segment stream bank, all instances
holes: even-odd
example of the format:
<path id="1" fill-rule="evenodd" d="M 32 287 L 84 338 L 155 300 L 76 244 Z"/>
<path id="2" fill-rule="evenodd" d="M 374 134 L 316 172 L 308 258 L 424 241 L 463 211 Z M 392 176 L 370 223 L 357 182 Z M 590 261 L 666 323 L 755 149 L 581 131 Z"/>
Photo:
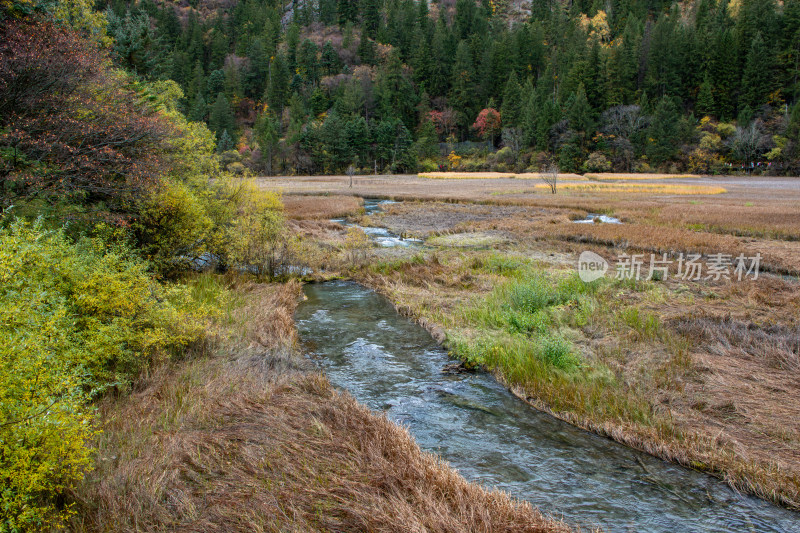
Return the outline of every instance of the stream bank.
<path id="1" fill-rule="evenodd" d="M 518 399 L 488 374 L 456 372 L 447 354 L 424 329 L 398 314 L 390 302 L 368 289 L 351 282 L 330 282 L 305 286 L 307 300 L 298 308 L 297 325 L 305 347 L 335 385 L 349 391 L 358 401 L 386 414 L 392 420 L 407 427 L 423 449 L 439 454 L 468 479 L 499 488 L 583 527 L 601 526 L 609 530 L 666 531 L 798 531 L 796 514 L 754 497 L 739 494 L 716 478 L 671 464 L 577 428 L 538 411 Z"/>

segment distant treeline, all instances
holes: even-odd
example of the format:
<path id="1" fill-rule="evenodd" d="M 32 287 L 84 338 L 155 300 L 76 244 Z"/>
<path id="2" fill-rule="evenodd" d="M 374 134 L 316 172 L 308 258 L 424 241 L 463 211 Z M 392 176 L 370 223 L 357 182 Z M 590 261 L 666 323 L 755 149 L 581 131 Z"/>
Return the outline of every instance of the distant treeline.
<path id="1" fill-rule="evenodd" d="M 800 118 L 800 0 L 700 0 L 680 3 L 664 0 L 538 0 L 530 3 L 486 0 L 449 0 L 429 3 L 412 0 L 309 0 L 286 3 L 264 0 L 217 3 L 193 1 L 183 7 L 143 0 L 135 4 L 112 0 L 107 10 L 115 60 L 121 66 L 145 78 L 172 78 L 184 89 L 183 109 L 192 120 L 205 121 L 216 135 L 219 151 L 227 153 L 232 170 L 295 173 L 339 172 L 350 165 L 373 171 L 411 171 L 446 164 L 437 143 L 487 139 L 511 153 L 495 159 L 474 149 L 466 161 L 478 168 L 534 168 L 544 159 L 556 160 L 564 170 L 646 170 L 652 168 L 714 172 L 753 167 L 787 172 L 798 171 Z"/>

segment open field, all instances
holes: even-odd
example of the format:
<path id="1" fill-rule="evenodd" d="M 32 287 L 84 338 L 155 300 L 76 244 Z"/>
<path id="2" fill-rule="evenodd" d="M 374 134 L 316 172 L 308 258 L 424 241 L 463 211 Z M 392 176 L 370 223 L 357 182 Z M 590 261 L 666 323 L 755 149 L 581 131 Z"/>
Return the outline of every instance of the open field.
<path id="1" fill-rule="evenodd" d="M 343 272 L 388 295 L 401 311 L 417 318 L 467 364 L 485 367 L 531 404 L 567 421 L 664 458 L 719 475 L 734 486 L 796 509 L 800 506 L 800 406 L 792 400 L 800 395 L 796 377 L 800 358 L 800 244 L 800 180 L 783 178 L 702 178 L 686 182 L 726 188 L 727 193 L 685 197 L 673 194 L 563 191 L 556 195 L 521 189 L 513 179 L 446 181 L 401 177 L 357 178 L 353 194 L 413 200 L 387 206 L 382 214 L 371 217 L 367 222 L 428 240 L 429 247 L 416 252 L 372 251 L 372 257 Z M 634 282 L 609 279 L 588 290 L 574 279 L 574 266 L 582 250 L 592 250 L 613 262 L 618 254 L 665 254 L 675 261 L 680 254 L 701 253 L 706 269 L 711 254 L 762 256 L 759 279 L 679 280 L 674 263 L 666 280 Z M 338 177 L 279 180 L 287 193 L 343 192 Z M 590 212 L 618 217 L 623 224 L 574 224 Z"/>
<path id="2" fill-rule="evenodd" d="M 652 180 L 680 179 L 685 180 L 702 178 L 702 176 L 693 174 L 669 174 L 617 173 L 588 173 L 583 175 L 570 173 L 559 174 L 558 179 L 569 182 L 593 180 L 598 181 L 629 181 Z M 541 173 L 514 173 L 492 172 L 468 172 L 448 171 L 446 172 L 429 172 L 419 173 L 417 177 L 428 179 L 525 179 L 529 180 L 540 179 L 545 175 Z"/>
<path id="3" fill-rule="evenodd" d="M 640 180 L 684 179 L 699 179 L 703 176 L 691 174 L 653 174 L 627 173 L 588 173 L 583 175 L 584 177 L 591 180 L 609 180 L 620 181 L 631 180 L 635 181 Z"/>
<path id="4" fill-rule="evenodd" d="M 311 198 L 300 196 L 288 196 L 282 199 L 286 213 L 290 218 L 299 220 L 306 219 L 329 219 L 342 217 L 357 211 L 361 206 L 363 202 L 360 198 L 353 196 L 337 196 L 339 195 L 325 198 Z"/>
<path id="5" fill-rule="evenodd" d="M 558 187 L 563 191 L 570 191 L 607 193 L 611 192 L 629 194 L 633 193 L 646 194 L 702 195 L 721 194 L 727 192 L 726 188 L 714 186 L 700 185 L 660 184 L 649 184 L 585 183 L 564 183 Z M 539 189 L 551 189 L 547 184 L 539 184 L 535 187 Z"/>
<path id="6" fill-rule="evenodd" d="M 103 433 L 98 437 L 97 468 L 69 495 L 76 511 L 69 528 L 74 531 L 277 531 L 426 531 L 545 532 L 570 531 L 563 523 L 546 519 L 528 504 L 513 502 L 507 495 L 471 484 L 431 454 L 421 452 L 406 430 L 361 406 L 349 394 L 336 391 L 298 352 L 293 317 L 300 286 L 296 281 L 287 284 L 247 285 L 236 288 L 241 301 L 219 333 L 219 346 L 208 347 L 208 353 L 177 361 L 151 371 L 128 398 L 108 398 L 99 404 Z"/>
<path id="7" fill-rule="evenodd" d="M 349 189 L 347 176 L 259 178 L 260 186 L 282 189 L 290 203 L 294 195 L 331 195 L 323 201 L 328 205 L 336 195 L 384 198 L 512 207 L 518 211 L 512 216 L 497 216 L 483 209 L 480 216 L 490 221 L 471 229 L 519 230 L 540 238 L 595 243 L 624 249 L 628 247 L 654 253 L 696 253 L 763 254 L 763 268 L 777 273 L 800 274 L 800 178 L 767 178 L 727 177 L 684 180 L 674 179 L 655 188 L 633 188 L 623 192 L 616 190 L 586 190 L 563 188 L 556 196 L 532 183 L 530 187 L 520 189 L 520 181 L 512 179 L 468 180 L 428 180 L 410 176 L 356 177 L 353 189 Z M 458 231 L 459 218 L 423 207 L 424 231 Z M 608 214 L 621 219 L 625 224 L 610 226 L 571 223 L 588 213 Z M 662 186 L 683 186 L 724 187 L 727 193 L 675 195 Z M 416 220 L 411 220 L 409 226 L 395 228 L 396 233 L 415 233 Z M 351 205 L 354 200 L 341 198 L 341 210 Z"/>
<path id="8" fill-rule="evenodd" d="M 529 180 L 542 179 L 543 173 L 511 173 L 489 172 L 428 172 L 418 174 L 418 177 L 428 179 L 518 179 Z M 587 178 L 577 174 L 561 174 L 558 178 L 568 181 L 585 181 Z"/>

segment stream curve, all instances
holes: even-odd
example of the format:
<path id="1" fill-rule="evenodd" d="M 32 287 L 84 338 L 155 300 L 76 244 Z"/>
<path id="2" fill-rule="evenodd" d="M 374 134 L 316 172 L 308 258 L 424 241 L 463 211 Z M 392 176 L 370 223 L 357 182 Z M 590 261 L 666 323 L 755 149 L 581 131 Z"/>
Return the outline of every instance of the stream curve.
<path id="1" fill-rule="evenodd" d="M 407 427 L 423 450 L 438 454 L 469 480 L 507 491 L 514 497 L 530 501 L 544 512 L 564 519 L 568 522 L 587 528 L 599 526 L 608 531 L 697 532 L 738 531 L 800 532 L 800 515 L 751 496 L 738 494 L 718 479 L 671 464 L 577 428 L 538 411 L 512 395 L 490 375 L 483 373 L 449 373 L 453 361 L 423 328 L 397 313 L 388 300 L 353 282 L 339 281 L 305 285 L 306 300 L 297 309 L 296 322 L 308 354 L 324 371 L 334 385 L 350 392 L 357 400 L 377 411 L 384 411 L 390 419 Z"/>

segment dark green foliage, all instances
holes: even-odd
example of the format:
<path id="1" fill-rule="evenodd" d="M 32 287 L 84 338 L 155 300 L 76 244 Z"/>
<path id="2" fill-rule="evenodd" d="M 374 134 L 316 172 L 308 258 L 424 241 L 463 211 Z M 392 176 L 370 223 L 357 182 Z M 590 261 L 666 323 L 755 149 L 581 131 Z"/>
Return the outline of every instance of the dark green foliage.
<path id="1" fill-rule="evenodd" d="M 113 39 L 113 56 L 116 62 L 122 67 L 143 76 L 149 76 L 157 74 L 157 70 L 163 70 L 162 47 L 151 26 L 150 19 L 146 13 L 142 12 L 131 13 L 129 10 L 124 17 L 119 17 L 109 10 L 106 15 L 109 21 L 108 32 Z"/>
<path id="2" fill-rule="evenodd" d="M 338 54 L 329 40 L 326 42 L 322 50 L 320 63 L 324 75 L 330 75 L 338 73 L 341 68 L 341 61 Z"/>
<path id="3" fill-rule="evenodd" d="M 708 75 L 707 74 L 700 88 L 697 101 L 696 110 L 702 115 L 714 115 L 716 108 L 713 93 L 713 86 Z"/>
<path id="4" fill-rule="evenodd" d="M 286 101 L 289 88 L 290 76 L 286 61 L 282 54 L 278 54 L 271 63 L 269 71 L 266 98 L 267 102 L 271 108 L 279 112 L 283 109 Z"/>
<path id="5" fill-rule="evenodd" d="M 282 125 L 281 133 L 294 148 L 293 161 L 313 161 L 317 170 L 340 164 L 340 156 L 324 162 L 314 157 L 315 151 L 338 152 L 337 146 L 312 147 L 307 154 L 292 140 L 325 112 L 335 110 L 344 130 L 362 118 L 371 138 L 350 147 L 347 157 L 355 157 L 361 165 L 391 166 L 398 162 L 386 143 L 375 139 L 397 121 L 403 124 L 418 157 L 436 157 L 431 133 L 427 115 L 431 110 L 455 119 L 446 128 L 460 140 L 479 140 L 480 134 L 471 128 L 479 112 L 493 100 L 502 115 L 503 128 L 513 128 L 521 152 L 546 151 L 572 168 L 581 168 L 590 153 L 601 152 L 610 157 L 616 170 L 629 171 L 641 163 L 686 167 L 691 149 L 681 152 L 679 144 L 699 143 L 689 112 L 724 122 L 758 118 L 771 125 L 769 135 L 786 136 L 786 122 L 778 119 L 800 98 L 800 0 L 741 0 L 733 9 L 727 1 L 697 0 L 687 5 L 671 0 L 591 0 L 532 2 L 530 18 L 511 24 L 503 17 L 509 6 L 474 0 L 455 0 L 454 10 L 438 6 L 437 17 L 431 17 L 428 2 L 416 0 L 320 0 L 316 2 L 294 2 L 294 18 L 286 25 L 284 5 L 270 0 L 238 0 L 203 13 L 190 9 L 183 25 L 174 7 L 146 1 L 135 7 L 109 0 L 114 56 L 119 65 L 146 78 L 173 78 L 184 91 L 183 109 L 195 120 L 205 120 L 218 135 L 226 128 L 233 139 L 267 106 Z M 604 118 L 609 110 L 629 109 L 639 103 L 642 123 L 634 137 L 606 136 Z M 232 118 L 231 104 L 235 105 L 243 125 Z M 283 114 L 294 93 L 292 111 Z M 426 94 L 422 108 L 417 108 L 422 93 Z M 218 97 L 222 93 L 227 101 L 227 110 Z"/>
<path id="6" fill-rule="evenodd" d="M 584 86 L 581 84 L 578 88 L 577 92 L 569 99 L 567 107 L 568 110 L 567 115 L 570 127 L 582 137 L 589 135 L 593 131 L 594 125 L 593 112 L 589 104 Z"/>
<path id="7" fill-rule="evenodd" d="M 657 165 L 665 162 L 672 158 L 679 149 L 680 131 L 680 117 L 676 106 L 672 98 L 664 96 L 659 101 L 656 107 L 651 126 L 648 131 L 647 157 Z"/>
<path id="8" fill-rule="evenodd" d="M 219 138 L 217 145 L 217 152 L 222 153 L 234 149 L 234 142 L 227 130 L 223 130 L 223 131 Z"/>
<path id="9" fill-rule="evenodd" d="M 512 74 L 507 83 L 504 90 L 503 99 L 501 110 L 502 122 L 504 127 L 517 127 L 521 125 L 523 112 L 523 99 L 522 88 L 519 83 L 516 74 Z"/>
<path id="10" fill-rule="evenodd" d="M 209 128 L 219 137 L 224 132 L 228 132 L 229 135 L 236 130 L 236 122 L 227 97 L 221 92 L 217 98 L 210 111 L 209 124 Z"/>
<path id="11" fill-rule="evenodd" d="M 772 87 L 772 77 L 773 73 L 770 54 L 761 33 L 758 32 L 752 42 L 746 60 L 742 83 L 742 103 L 752 109 L 757 109 L 761 104 L 765 103 Z"/>
<path id="12" fill-rule="evenodd" d="M 357 52 L 362 64 L 363 63 L 369 65 L 374 65 L 376 61 L 377 55 L 376 46 L 374 41 L 362 35 Z"/>
<path id="13" fill-rule="evenodd" d="M 371 38 L 375 38 L 377 34 L 380 23 L 380 4 L 379 0 L 361 0 L 361 17 L 364 33 Z"/>

